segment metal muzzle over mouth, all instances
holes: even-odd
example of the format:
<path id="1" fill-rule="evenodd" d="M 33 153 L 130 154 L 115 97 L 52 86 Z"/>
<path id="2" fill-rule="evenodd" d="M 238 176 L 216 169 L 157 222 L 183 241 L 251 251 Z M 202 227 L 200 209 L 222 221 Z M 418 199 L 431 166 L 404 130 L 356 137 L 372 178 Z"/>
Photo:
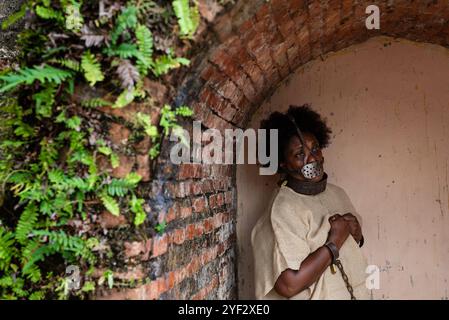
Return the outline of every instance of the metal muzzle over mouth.
<path id="1" fill-rule="evenodd" d="M 323 175 L 323 167 L 322 162 L 316 161 L 314 161 L 314 162 L 306 164 L 301 168 L 301 172 L 305 179 L 310 179 L 310 180 Z"/>

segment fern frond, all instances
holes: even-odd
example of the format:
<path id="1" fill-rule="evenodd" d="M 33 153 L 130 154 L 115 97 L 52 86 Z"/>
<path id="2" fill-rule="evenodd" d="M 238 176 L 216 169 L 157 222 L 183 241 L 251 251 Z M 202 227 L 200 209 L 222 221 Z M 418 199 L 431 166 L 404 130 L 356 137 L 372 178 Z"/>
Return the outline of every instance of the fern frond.
<path id="1" fill-rule="evenodd" d="M 145 221 L 146 217 L 146 213 L 143 208 L 144 200 L 145 199 L 138 199 L 134 194 L 130 201 L 130 208 L 133 213 L 135 213 L 134 223 L 135 227 L 140 225 Z"/>
<path id="2" fill-rule="evenodd" d="M 127 59 L 133 57 L 139 57 L 140 54 L 138 49 L 136 45 L 128 43 L 123 43 L 119 45 L 119 46 L 111 48 L 106 48 L 104 52 L 109 56 L 117 56 L 123 59 Z"/>
<path id="3" fill-rule="evenodd" d="M 16 250 L 14 246 L 15 244 L 14 238 L 14 234 L 0 226 L 0 270 L 5 270 L 10 267 L 9 266 L 12 259 L 15 255 L 16 254 Z"/>
<path id="4" fill-rule="evenodd" d="M 89 108 L 96 108 L 100 107 L 109 106 L 111 105 L 111 102 L 109 102 L 101 98 L 91 98 L 93 99 L 85 100 L 81 101 L 81 105 L 84 107 Z"/>
<path id="5" fill-rule="evenodd" d="M 90 51 L 86 51 L 83 55 L 81 63 L 81 68 L 83 69 L 86 80 L 89 81 L 90 86 L 94 86 L 95 84 L 96 83 L 104 80 L 104 76 L 101 70 L 101 68 L 100 64 L 95 57 Z"/>
<path id="6" fill-rule="evenodd" d="M 48 86 L 39 92 L 33 95 L 33 99 L 35 100 L 36 104 L 36 113 L 38 116 L 47 117 L 47 118 L 51 116 L 52 114 L 52 108 L 55 101 L 56 87 L 54 84 L 50 83 Z"/>
<path id="7" fill-rule="evenodd" d="M 112 180 L 107 186 L 107 190 L 109 195 L 114 196 L 124 197 L 127 193 L 135 188 L 140 181 L 141 180 L 141 176 L 136 173 L 129 173 L 125 178 L 121 179 L 112 179 Z"/>
<path id="8" fill-rule="evenodd" d="M 133 90 L 135 84 L 139 81 L 140 77 L 138 70 L 136 68 L 129 60 L 125 59 L 120 61 L 116 72 L 118 76 L 121 81 L 121 85 L 123 89 Z"/>
<path id="9" fill-rule="evenodd" d="M 113 106 L 113 108 L 122 108 L 134 101 L 135 95 L 135 91 L 134 89 L 130 90 L 129 89 L 125 89 L 117 98 Z"/>
<path id="10" fill-rule="evenodd" d="M 113 215 L 115 216 L 119 216 L 120 214 L 120 209 L 118 204 L 116 200 L 108 195 L 104 192 L 100 195 L 100 199 L 101 199 L 103 204 L 108 211 Z"/>
<path id="11" fill-rule="evenodd" d="M 56 251 L 56 247 L 49 245 L 42 245 L 36 241 L 31 241 L 24 249 L 22 254 L 23 260 L 22 274 L 27 274 L 32 271 L 36 263 L 43 260 L 48 256 L 53 255 Z"/>
<path id="12" fill-rule="evenodd" d="M 81 30 L 82 35 L 81 39 L 85 41 L 85 46 L 87 47 L 98 46 L 105 41 L 105 36 L 100 34 L 98 34 L 93 31 L 86 25 L 84 25 Z"/>
<path id="13" fill-rule="evenodd" d="M 51 63 L 55 63 L 60 65 L 66 68 L 74 71 L 77 72 L 81 71 L 80 63 L 77 61 L 73 59 L 53 59 L 48 61 Z"/>
<path id="14" fill-rule="evenodd" d="M 147 75 L 148 69 L 152 67 L 153 61 L 152 54 L 153 56 L 153 37 L 151 31 L 144 25 L 139 24 L 136 29 L 135 33 L 139 51 L 141 55 L 137 62 L 137 64 L 139 71 L 142 75 Z"/>
<path id="15" fill-rule="evenodd" d="M 188 59 L 176 57 L 172 57 L 171 55 L 164 55 L 157 58 L 154 65 L 153 72 L 156 76 L 160 76 L 165 74 L 169 72 L 169 71 L 173 69 L 178 68 L 182 65 L 189 65 L 190 61 Z"/>
<path id="16" fill-rule="evenodd" d="M 37 221 L 38 216 L 38 212 L 36 207 L 34 203 L 29 203 L 24 210 L 21 215 L 15 231 L 15 237 L 18 242 L 22 244 L 26 242 L 32 231 Z"/>
<path id="17" fill-rule="evenodd" d="M 136 119 L 137 125 L 141 126 L 144 130 L 147 135 L 154 141 L 159 135 L 158 130 L 156 126 L 152 124 L 151 117 L 150 115 L 144 113 L 138 112 L 136 115 Z"/>
<path id="18" fill-rule="evenodd" d="M 62 13 L 61 12 L 47 7 L 37 5 L 35 11 L 36 13 L 40 18 L 48 20 L 52 20 L 50 19 L 57 20 L 58 22 L 62 22 L 64 21 L 64 17 Z"/>
<path id="19" fill-rule="evenodd" d="M 194 114 L 193 110 L 189 107 L 187 106 L 179 106 L 175 111 L 176 115 L 178 115 L 184 117 L 190 117 Z"/>
<path id="20" fill-rule="evenodd" d="M 189 0 L 173 0 L 172 4 L 175 14 L 178 19 L 178 23 L 180 28 L 180 35 L 183 37 L 192 38 L 198 27 L 199 26 L 200 18 L 199 12 L 197 4 L 192 7 L 189 6 Z"/>
<path id="21" fill-rule="evenodd" d="M 65 5 L 65 19 L 66 29 L 71 30 L 77 32 L 81 31 L 84 21 L 83 17 L 80 11 L 81 5 L 79 2 L 75 1 L 72 0 L 69 4 Z"/>
<path id="22" fill-rule="evenodd" d="M 113 44 L 115 44 L 120 36 L 126 29 L 130 28 L 134 29 L 137 24 L 138 20 L 137 15 L 138 11 L 136 7 L 134 6 L 127 6 L 123 11 L 118 17 L 116 21 L 116 25 L 111 35 L 111 40 Z"/>
<path id="23" fill-rule="evenodd" d="M 17 87 L 23 84 L 31 85 L 34 81 L 38 81 L 43 84 L 51 82 L 56 84 L 60 84 L 64 81 L 73 76 L 72 72 L 71 72 L 53 67 L 51 66 L 46 65 L 42 66 L 36 66 L 29 68 L 25 68 L 18 71 L 18 72 L 6 74 L 7 75 L 0 76 L 0 80 L 2 83 L 0 86 L 0 93 L 2 93 Z"/>

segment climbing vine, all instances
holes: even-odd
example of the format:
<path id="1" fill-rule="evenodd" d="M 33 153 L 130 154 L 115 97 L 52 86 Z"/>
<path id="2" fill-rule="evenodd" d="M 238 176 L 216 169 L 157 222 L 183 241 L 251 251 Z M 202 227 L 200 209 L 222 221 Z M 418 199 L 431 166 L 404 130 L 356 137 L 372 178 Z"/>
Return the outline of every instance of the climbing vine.
<path id="1" fill-rule="evenodd" d="M 120 160 L 106 134 L 102 134 L 99 109 L 105 107 L 114 109 L 125 108 L 132 103 L 144 103 L 152 99 L 144 85 L 145 77 L 156 80 L 172 70 L 190 64 L 188 59 L 175 55 L 173 46 L 169 48 L 161 35 L 177 30 L 180 39 L 191 39 L 198 25 L 199 19 L 197 4 L 189 0 L 161 1 L 137 0 L 124 1 L 40 0 L 27 0 L 19 10 L 3 23 L 3 29 L 23 19 L 26 25 L 18 40 L 20 51 L 16 64 L 0 73 L 0 92 L 3 96 L 0 105 L 0 299 L 86 298 L 101 285 L 114 286 L 113 274 L 108 268 L 97 282 L 92 276 L 99 263 L 99 256 L 103 259 L 112 258 L 113 252 L 106 250 L 98 235 L 86 226 L 92 223 L 96 212 L 106 209 L 113 216 L 126 215 L 131 218 L 136 229 L 144 225 L 148 214 L 137 187 L 142 178 L 133 171 L 123 178 L 112 178 L 107 167 L 116 168 L 120 166 Z M 192 110 L 185 105 L 175 109 L 166 104 L 160 111 L 160 120 L 156 124 L 150 115 L 142 112 L 137 113 L 132 123 L 136 132 L 142 132 L 151 138 L 150 159 L 156 159 L 160 151 L 161 140 L 172 130 L 179 128 L 177 118 L 192 116 Z M 74 264 L 81 268 L 82 284 L 72 291 L 65 275 L 65 267 Z M 155 226 L 156 231 L 163 231 L 165 223 Z M 99 165 L 101 159 L 107 159 L 109 166 Z"/>

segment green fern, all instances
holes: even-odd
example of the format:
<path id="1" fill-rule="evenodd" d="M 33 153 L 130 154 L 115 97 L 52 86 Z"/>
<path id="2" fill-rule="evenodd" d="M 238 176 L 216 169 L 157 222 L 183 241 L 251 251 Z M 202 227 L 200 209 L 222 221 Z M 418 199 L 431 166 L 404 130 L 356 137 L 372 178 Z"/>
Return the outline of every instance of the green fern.
<path id="1" fill-rule="evenodd" d="M 140 54 L 138 49 L 136 45 L 134 44 L 127 43 L 123 43 L 116 47 L 114 47 L 106 48 L 104 52 L 109 56 L 117 56 L 123 59 L 127 59 L 133 57 L 138 57 Z"/>
<path id="2" fill-rule="evenodd" d="M 27 240 L 37 221 L 38 215 L 37 209 L 35 203 L 29 203 L 21 215 L 15 231 L 15 238 L 19 243 L 24 244 Z"/>
<path id="3" fill-rule="evenodd" d="M 134 194 L 130 202 L 130 207 L 131 211 L 135 214 L 134 223 L 135 227 L 140 225 L 145 221 L 146 217 L 146 213 L 143 208 L 144 200 L 145 199 L 138 199 Z"/>
<path id="4" fill-rule="evenodd" d="M 134 6 L 127 6 L 123 11 L 118 17 L 116 21 L 116 25 L 111 35 L 111 40 L 114 45 L 115 45 L 119 37 L 128 29 L 134 29 L 136 26 L 138 22 L 137 14 L 138 12 L 137 8 Z"/>
<path id="5" fill-rule="evenodd" d="M 193 111 L 190 107 L 186 106 L 179 106 L 175 111 L 176 115 L 178 115 L 184 117 L 190 117 L 194 115 Z"/>
<path id="6" fill-rule="evenodd" d="M 182 65 L 188 65 L 191 63 L 188 59 L 176 57 L 172 57 L 170 53 L 169 55 L 164 55 L 157 58 L 154 65 L 153 72 L 158 77 L 167 73 L 171 70 L 177 68 L 178 68 Z"/>
<path id="7" fill-rule="evenodd" d="M 91 98 L 93 99 L 85 100 L 81 101 L 81 105 L 84 107 L 89 108 L 96 108 L 100 107 L 109 106 L 111 105 L 111 103 L 101 98 Z"/>
<path id="8" fill-rule="evenodd" d="M 0 93 L 6 92 L 23 84 L 31 85 L 34 81 L 38 81 L 43 84 L 53 82 L 51 83 L 60 84 L 64 81 L 73 76 L 71 72 L 53 67 L 51 66 L 45 65 L 43 66 L 36 66 L 29 68 L 25 68 L 18 71 L 18 72 L 6 74 L 7 75 L 0 76 L 0 81 L 3 82 L 0 87 Z"/>
<path id="9" fill-rule="evenodd" d="M 104 76 L 101 70 L 101 68 L 100 64 L 95 57 L 90 51 L 86 51 L 83 55 L 81 63 L 81 68 L 83 69 L 86 80 L 89 81 L 90 86 L 94 86 L 96 83 L 104 80 Z"/>
<path id="10" fill-rule="evenodd" d="M 51 63 L 56 63 L 66 68 L 74 71 L 77 72 L 81 71 L 80 63 L 77 61 L 73 59 L 53 59 L 48 61 Z"/>
<path id="11" fill-rule="evenodd" d="M 150 115 L 139 112 L 136 115 L 136 119 L 138 126 L 141 126 L 144 130 L 147 135 L 151 138 L 153 142 L 159 137 L 158 128 L 154 125 L 152 123 Z"/>
<path id="12" fill-rule="evenodd" d="M 136 188 L 137 184 L 140 182 L 141 178 L 137 173 L 129 173 L 125 178 L 121 179 L 112 179 L 112 180 L 107 186 L 107 191 L 110 196 L 116 196 L 123 197 L 127 194 L 132 190 Z"/>
<path id="13" fill-rule="evenodd" d="M 117 98 L 113 106 L 111 107 L 116 108 L 122 108 L 134 101 L 135 95 L 135 90 L 131 90 L 125 89 Z"/>
<path id="14" fill-rule="evenodd" d="M 116 200 L 108 195 L 104 192 L 100 195 L 100 199 L 101 199 L 104 206 L 111 214 L 115 216 L 119 216 L 120 214 L 120 208 Z"/>
<path id="15" fill-rule="evenodd" d="M 52 108 L 54 104 L 55 101 L 56 87 L 54 84 L 50 83 L 48 86 L 39 92 L 33 95 L 33 99 L 35 100 L 36 104 L 36 115 L 48 118 L 52 115 Z"/>
<path id="16" fill-rule="evenodd" d="M 51 245 L 42 245 L 37 241 L 30 241 L 24 249 L 22 254 L 23 260 L 22 273 L 26 275 L 30 273 L 35 267 L 36 263 L 43 260 L 47 257 L 57 252 L 56 247 Z"/>
<path id="17" fill-rule="evenodd" d="M 62 13 L 58 11 L 48 7 L 41 6 L 37 5 L 35 9 L 36 14 L 43 19 L 50 20 L 55 20 L 59 22 L 63 22 L 64 21 L 64 17 Z"/>
<path id="18" fill-rule="evenodd" d="M 199 26 L 200 18 L 198 7 L 196 3 L 191 8 L 189 4 L 189 0 L 173 0 L 172 4 L 175 14 L 178 19 L 178 23 L 180 28 L 180 36 L 188 38 L 192 38 L 198 27 Z"/>
<path id="19" fill-rule="evenodd" d="M 4 227 L 0 226 L 0 271 L 5 270 L 10 267 L 10 263 L 13 258 L 17 253 L 16 249 L 14 247 L 15 243 L 14 238 L 14 234 L 11 232 L 6 230 Z"/>
<path id="20" fill-rule="evenodd" d="M 79 32 L 81 29 L 83 25 L 84 21 L 83 16 L 82 16 L 80 11 L 81 5 L 80 3 L 74 0 L 72 0 L 71 3 L 66 5 L 65 8 L 65 19 L 66 29 L 76 31 L 74 32 Z"/>
<path id="21" fill-rule="evenodd" d="M 137 63 L 138 68 L 139 72 L 143 75 L 147 75 L 148 69 L 152 66 L 153 62 L 153 57 L 152 59 L 153 51 L 153 39 L 151 31 L 144 25 L 139 24 L 136 29 L 136 37 L 139 50 L 141 56 Z"/>

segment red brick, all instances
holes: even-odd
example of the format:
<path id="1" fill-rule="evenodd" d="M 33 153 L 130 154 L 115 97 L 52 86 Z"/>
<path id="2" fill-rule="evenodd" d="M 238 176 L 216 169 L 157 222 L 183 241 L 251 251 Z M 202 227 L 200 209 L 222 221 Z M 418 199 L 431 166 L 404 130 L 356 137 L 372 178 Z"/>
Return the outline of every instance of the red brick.
<path id="1" fill-rule="evenodd" d="M 204 233 L 208 233 L 212 231 L 214 226 L 213 227 L 212 219 L 210 218 L 203 220 L 203 225 Z"/>
<path id="2" fill-rule="evenodd" d="M 190 240 L 194 239 L 195 235 L 195 224 L 189 224 L 186 228 L 186 237 L 184 237 L 188 240 Z"/>
<path id="3" fill-rule="evenodd" d="M 182 218 L 183 219 L 188 217 L 192 215 L 192 207 L 181 207 L 180 212 L 180 218 Z"/>
<path id="4" fill-rule="evenodd" d="M 217 202 L 217 206 L 222 206 L 224 203 L 224 197 L 223 193 L 219 193 L 218 195 L 217 193 L 217 199 L 216 197 Z"/>
<path id="5" fill-rule="evenodd" d="M 179 245 L 183 243 L 185 240 L 185 230 L 182 228 L 178 229 L 175 229 L 173 232 L 173 241 L 174 243 Z"/>
<path id="6" fill-rule="evenodd" d="M 159 296 L 164 293 L 168 290 L 168 281 L 163 277 L 159 277 L 156 281 L 157 285 L 157 289 L 158 295 Z"/>
<path id="7" fill-rule="evenodd" d="M 126 145 L 131 132 L 129 129 L 122 125 L 117 123 L 111 123 L 109 130 L 109 138 L 114 144 L 119 145 Z"/>
<path id="8" fill-rule="evenodd" d="M 145 296 L 146 300 L 154 300 L 159 298 L 158 285 L 157 281 L 155 279 L 153 282 L 152 280 L 149 284 L 145 285 Z"/>
<path id="9" fill-rule="evenodd" d="M 172 271 L 168 273 L 167 282 L 168 290 L 170 290 L 175 286 L 176 282 L 176 276 L 175 272 Z"/>
<path id="10" fill-rule="evenodd" d="M 137 168 L 136 173 L 140 175 L 142 177 L 141 181 L 143 182 L 147 182 L 151 180 L 150 163 L 150 159 L 148 154 L 144 154 L 146 155 L 137 155 L 136 160 L 137 164 Z"/>
<path id="11" fill-rule="evenodd" d="M 179 179 L 198 178 L 202 177 L 201 176 L 201 165 L 199 164 L 183 164 L 179 165 L 179 171 L 178 175 Z"/>
<path id="12" fill-rule="evenodd" d="M 200 197 L 198 198 L 197 198 L 192 201 L 192 205 L 193 211 L 197 213 L 199 212 L 203 212 L 206 208 L 206 201 L 205 197 Z"/>
<path id="13" fill-rule="evenodd" d="M 145 300 L 146 297 L 145 288 L 144 286 L 136 288 L 121 290 L 114 289 L 109 291 L 106 295 L 96 297 L 97 300 Z"/>
<path id="14" fill-rule="evenodd" d="M 160 256 L 161 255 L 167 252 L 168 246 L 168 239 L 167 234 L 165 234 L 161 236 L 155 236 L 153 240 L 153 244 L 152 257 Z"/>
<path id="15" fill-rule="evenodd" d="M 149 247 L 150 249 L 151 247 L 151 239 L 146 240 L 148 241 L 138 242 L 137 241 L 131 242 L 126 242 L 124 243 L 125 251 L 125 256 L 129 258 L 135 257 L 141 254 L 142 253 L 147 253 Z"/>
<path id="16" fill-rule="evenodd" d="M 217 207 L 216 199 L 216 195 L 212 195 L 210 196 L 209 197 L 209 208 L 213 209 Z"/>
<path id="17" fill-rule="evenodd" d="M 132 172 L 135 163 L 135 159 L 133 156 L 129 156 L 121 154 L 119 156 L 119 165 L 118 167 L 113 169 L 111 175 L 116 178 L 125 178 L 128 174 Z"/>
<path id="18" fill-rule="evenodd" d="M 174 220 L 178 217 L 180 216 L 180 207 L 179 203 L 176 202 L 170 209 L 169 207 L 167 214 L 165 218 L 165 222 L 168 223 Z"/>
<path id="19" fill-rule="evenodd" d="M 199 222 L 195 224 L 195 237 L 199 237 L 202 236 L 204 231 L 202 222 Z"/>
<path id="20" fill-rule="evenodd" d="M 102 228 L 104 228 L 109 229 L 118 227 L 124 225 L 126 225 L 127 221 L 125 217 L 123 215 L 115 216 L 111 214 L 111 213 L 107 211 L 103 211 L 99 216 L 99 222 Z"/>

